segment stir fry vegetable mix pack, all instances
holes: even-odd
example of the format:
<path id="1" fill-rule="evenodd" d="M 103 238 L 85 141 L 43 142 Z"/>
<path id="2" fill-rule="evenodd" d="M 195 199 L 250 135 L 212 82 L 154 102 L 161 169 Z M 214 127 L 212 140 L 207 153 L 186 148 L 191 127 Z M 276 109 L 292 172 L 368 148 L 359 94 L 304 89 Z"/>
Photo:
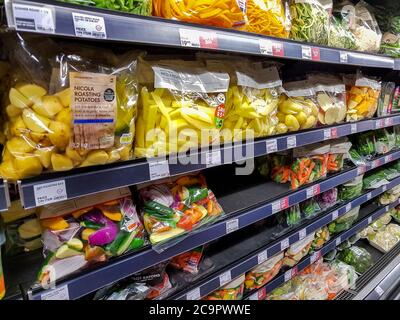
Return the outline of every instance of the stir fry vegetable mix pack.
<path id="1" fill-rule="evenodd" d="M 204 300 L 242 300 L 245 284 L 245 275 L 243 274 L 223 287 L 215 291 L 209 295 L 204 298 Z"/>
<path id="2" fill-rule="evenodd" d="M 171 0 L 153 0 L 153 15 L 166 18 L 194 23 L 204 24 L 214 26 L 228 28 L 236 27 L 244 25 L 245 21 L 245 14 L 246 4 L 235 0 L 217 0 L 195 1 Z"/>
<path id="3" fill-rule="evenodd" d="M 152 12 L 152 0 L 122 0 L 118 1 L 112 0 L 58 0 L 61 1 L 75 4 L 91 6 L 93 7 L 113 10 L 131 13 L 146 16 L 150 16 Z"/>
<path id="4" fill-rule="evenodd" d="M 50 64 L 44 62 L 39 72 L 29 64 L 36 59 L 44 59 L 43 54 L 31 45 L 34 39 L 29 38 L 16 43 L 14 58 L 19 68 L 14 69 L 15 84 L 9 90 L 9 104 L 5 109 L 6 115 L 5 132 L 7 139 L 0 167 L 0 175 L 10 180 L 16 180 L 38 175 L 44 170 L 63 171 L 73 168 L 104 164 L 130 159 L 133 139 L 135 134 L 134 121 L 136 116 L 137 86 L 136 72 L 137 56 L 134 52 L 118 57 L 107 51 L 98 57 L 94 56 L 93 47 L 82 50 L 68 46 L 63 53 L 49 54 Z M 112 63 L 119 60 L 118 64 Z"/>
<path id="5" fill-rule="evenodd" d="M 105 261 L 108 257 L 121 255 L 127 251 L 141 248 L 145 245 L 144 228 L 139 219 L 128 188 L 123 188 L 80 198 L 76 200 L 70 200 L 42 207 L 40 213 L 40 222 L 43 229 L 43 247 L 45 258 L 43 265 L 38 275 L 38 281 L 43 285 L 47 284 L 90 265 Z"/>
<path id="6" fill-rule="evenodd" d="M 349 12 L 344 8 L 345 6 L 352 5 L 347 2 L 340 1 L 339 3 L 334 3 L 332 14 L 330 22 L 329 37 L 329 46 L 334 47 L 347 49 L 354 50 L 358 50 L 357 40 L 351 29 L 351 22 L 353 18 Z"/>
<path id="7" fill-rule="evenodd" d="M 178 237 L 193 231 L 201 226 L 214 221 L 224 214 L 222 209 L 211 190 L 207 187 L 205 179 L 202 175 L 196 175 L 192 176 L 183 176 L 174 181 L 170 181 L 153 185 L 140 187 L 139 194 L 143 205 L 142 212 L 144 225 L 149 235 L 150 241 L 153 245 L 154 249 L 163 248 L 168 240 L 171 244 L 171 239 Z"/>

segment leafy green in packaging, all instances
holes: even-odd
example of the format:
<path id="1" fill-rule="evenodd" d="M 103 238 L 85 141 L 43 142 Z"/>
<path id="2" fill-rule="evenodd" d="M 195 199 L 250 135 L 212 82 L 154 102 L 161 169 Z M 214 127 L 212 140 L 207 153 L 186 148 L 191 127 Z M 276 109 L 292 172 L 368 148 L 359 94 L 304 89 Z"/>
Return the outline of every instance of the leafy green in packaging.
<path id="1" fill-rule="evenodd" d="M 380 171 L 370 174 L 369 174 L 364 178 L 363 183 L 363 188 L 366 189 L 375 189 L 380 187 L 389 183 L 389 181 L 387 180 L 383 170 L 380 170 Z"/>
<path id="2" fill-rule="evenodd" d="M 334 47 L 347 49 L 352 50 L 358 50 L 356 39 L 350 28 L 351 24 L 351 20 L 348 11 L 343 10 L 344 5 L 340 3 L 338 4 L 335 3 L 333 9 L 330 26 L 329 39 L 329 46 Z"/>
<path id="3" fill-rule="evenodd" d="M 331 235 L 334 234 L 339 233 L 343 231 L 348 230 L 352 225 L 358 218 L 359 212 L 360 207 L 356 207 L 334 221 L 329 224 L 328 227 L 329 231 Z"/>
<path id="4" fill-rule="evenodd" d="M 373 264 L 373 260 L 371 254 L 365 249 L 357 246 L 353 246 L 351 247 L 346 249 L 340 252 L 338 256 L 338 259 L 354 267 L 357 273 L 363 273 L 369 269 Z"/>
<path id="5" fill-rule="evenodd" d="M 361 193 L 363 188 L 363 174 L 358 176 L 352 180 L 338 187 L 338 196 L 339 200 L 344 201 L 348 201 L 357 197 L 362 194 Z"/>
<path id="6" fill-rule="evenodd" d="M 377 154 L 383 154 L 387 153 L 392 150 L 395 146 L 395 141 L 396 139 L 394 133 L 389 133 L 389 131 L 385 128 L 374 131 L 376 132 L 375 133 L 375 150 Z"/>
<path id="7" fill-rule="evenodd" d="M 311 198 L 307 200 L 300 203 L 300 207 L 302 215 L 304 218 L 309 219 L 314 217 L 319 213 L 321 212 L 321 208 L 315 198 Z"/>
<path id="8" fill-rule="evenodd" d="M 290 228 L 295 226 L 300 223 L 301 219 L 301 213 L 299 204 L 295 205 L 282 211 L 277 214 L 277 220 L 280 226 L 284 229 Z"/>
<path id="9" fill-rule="evenodd" d="M 372 132 L 368 132 L 360 134 L 354 137 L 352 142 L 355 149 L 361 157 L 362 157 L 368 160 L 370 159 L 376 155 L 375 144 L 375 137 L 374 132 L 370 131 Z"/>

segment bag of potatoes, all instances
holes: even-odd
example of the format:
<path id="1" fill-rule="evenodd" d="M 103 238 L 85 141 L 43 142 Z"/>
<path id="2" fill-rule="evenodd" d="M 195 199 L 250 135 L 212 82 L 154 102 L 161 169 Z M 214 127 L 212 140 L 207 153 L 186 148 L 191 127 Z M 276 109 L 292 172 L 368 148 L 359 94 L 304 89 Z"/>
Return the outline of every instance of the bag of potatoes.
<path id="1" fill-rule="evenodd" d="M 0 176 L 11 181 L 38 175 L 43 171 L 65 171 L 77 167 L 84 167 L 94 165 L 101 165 L 131 158 L 135 127 L 136 106 L 138 93 L 137 88 L 136 70 L 138 53 L 131 53 L 118 57 L 104 50 L 95 57 L 92 47 L 85 56 L 85 47 L 75 48 L 71 45 L 58 46 L 63 51 L 41 59 L 42 67 L 39 74 L 35 73 L 30 74 L 26 64 L 33 63 L 34 57 L 38 56 L 38 51 L 29 46 L 20 38 L 16 51 L 16 81 L 9 91 L 9 103 L 5 106 L 6 120 L 5 129 L 6 141 L 0 168 Z M 36 67 L 32 71 L 38 72 Z"/>

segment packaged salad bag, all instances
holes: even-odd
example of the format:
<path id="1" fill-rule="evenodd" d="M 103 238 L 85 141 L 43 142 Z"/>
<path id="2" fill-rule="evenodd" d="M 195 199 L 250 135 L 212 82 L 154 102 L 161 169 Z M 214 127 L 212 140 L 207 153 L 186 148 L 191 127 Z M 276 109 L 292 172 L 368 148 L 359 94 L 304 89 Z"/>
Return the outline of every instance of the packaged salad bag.
<path id="1" fill-rule="evenodd" d="M 348 201 L 353 199 L 361 195 L 363 187 L 363 177 L 364 175 L 362 174 L 351 180 L 343 184 L 338 187 L 338 198 L 342 201 Z"/>
<path id="2" fill-rule="evenodd" d="M 181 240 L 190 233 L 194 232 L 202 226 L 212 223 L 221 217 L 224 213 L 214 194 L 207 186 L 204 176 L 200 174 L 183 176 L 175 179 L 160 180 L 155 184 L 144 184 L 139 187 L 139 195 L 142 205 L 141 211 L 145 228 L 149 235 L 150 241 L 156 251 L 162 251 L 166 248 L 171 246 Z"/>
<path id="3" fill-rule="evenodd" d="M 352 8 L 353 6 L 351 3 L 347 1 L 334 2 L 332 14 L 330 21 L 329 38 L 329 46 L 332 47 L 354 50 L 358 50 L 357 40 L 351 29 L 353 20 L 352 14 L 346 9 L 349 4 Z"/>
<path id="4" fill-rule="evenodd" d="M 152 10 L 152 0 L 136 0 L 134 1 L 124 0 L 116 2 L 117 1 L 91 0 L 57 0 L 60 1 L 75 4 L 84 5 L 88 6 L 102 9 L 106 9 L 118 11 L 140 15 L 147 16 L 151 16 Z"/>
<path id="5" fill-rule="evenodd" d="M 204 300 L 241 300 L 243 296 L 244 288 L 245 276 L 243 273 L 242 275 L 238 277 L 214 292 L 204 298 Z"/>
<path id="6" fill-rule="evenodd" d="M 352 144 L 347 138 L 343 138 L 341 139 L 337 139 L 331 143 L 330 144 L 330 149 L 328 159 L 327 169 L 329 173 L 333 172 L 337 172 L 342 170 L 344 166 L 344 162 L 347 157 L 348 159 L 348 155 L 351 148 Z"/>
<path id="7" fill-rule="evenodd" d="M 138 53 L 132 52 L 116 57 L 112 52 L 105 50 L 96 56 L 96 48 L 61 44 L 54 49 L 51 41 L 48 53 L 43 53 L 43 48 L 37 50 L 40 40 L 29 38 L 19 38 L 13 49 L 15 54 L 12 58 L 15 62 L 14 83 L 9 92 L 9 105 L 5 108 L 6 116 L 5 131 L 7 139 L 0 167 L 0 176 L 10 180 L 16 180 L 38 175 L 43 171 L 64 171 L 79 167 L 107 164 L 118 161 L 132 159 L 132 144 L 135 133 L 134 123 L 137 111 L 136 104 L 138 96 L 136 70 Z"/>
<path id="8" fill-rule="evenodd" d="M 40 221 L 43 231 L 42 237 L 45 260 L 38 274 L 38 281 L 44 286 L 54 282 L 70 274 L 94 264 L 106 261 L 109 257 L 121 255 L 130 250 L 136 250 L 143 247 L 146 243 L 144 229 L 134 206 L 129 188 L 121 188 L 83 197 L 43 206 L 39 212 Z"/>
<path id="9" fill-rule="evenodd" d="M 153 157 L 173 153 L 184 152 L 191 148 L 196 148 L 203 144 L 207 145 L 220 142 L 219 134 L 222 127 L 225 115 L 225 104 L 230 78 L 228 73 L 215 71 L 200 66 L 199 62 L 181 65 L 143 61 L 140 68 L 141 72 L 141 94 L 139 106 L 139 116 L 136 123 L 135 156 L 140 157 Z"/>

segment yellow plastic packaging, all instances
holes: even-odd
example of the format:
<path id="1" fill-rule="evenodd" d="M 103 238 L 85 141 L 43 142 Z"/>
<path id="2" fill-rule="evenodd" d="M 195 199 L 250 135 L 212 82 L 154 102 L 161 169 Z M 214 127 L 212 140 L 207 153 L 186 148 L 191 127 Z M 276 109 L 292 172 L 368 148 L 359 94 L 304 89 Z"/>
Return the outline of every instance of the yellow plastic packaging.
<path id="1" fill-rule="evenodd" d="M 237 70 L 235 74 L 236 84 L 229 88 L 226 106 L 226 115 L 223 128 L 223 137 L 224 141 L 245 139 L 250 135 L 256 138 L 266 136 L 277 134 L 277 126 L 279 121 L 277 117 L 277 111 L 279 96 L 282 86 L 282 81 L 280 80 L 278 70 L 274 65 L 268 68 L 258 69 L 248 67 Z"/>
<path id="2" fill-rule="evenodd" d="M 283 38 L 288 38 L 290 30 L 290 24 L 289 11 L 287 7 L 287 3 L 284 3 L 280 0 L 247 0 L 246 11 L 247 22 L 246 27 L 246 31 L 252 32 L 269 36 L 273 36 Z"/>
<path id="3" fill-rule="evenodd" d="M 84 55 L 65 53 L 60 53 L 52 58 L 50 81 L 46 84 L 41 80 L 39 84 L 35 82 L 35 73 L 30 74 L 30 78 L 21 78 L 8 92 L 9 101 L 5 109 L 6 116 L 5 133 L 7 139 L 0 168 L 0 176 L 10 180 L 16 180 L 38 175 L 43 171 L 65 171 L 77 167 L 106 164 L 131 158 L 133 140 L 135 131 L 134 122 L 137 110 L 136 106 L 138 93 L 136 76 L 137 54 L 133 52 L 121 57 L 112 56 L 103 65 L 98 61 L 94 61 Z M 109 61 L 120 61 L 114 64 Z M 68 51 L 72 51 L 71 46 Z"/>
<path id="4" fill-rule="evenodd" d="M 280 97 L 278 105 L 278 111 L 277 115 L 279 122 L 277 126 L 277 134 L 282 134 L 288 132 L 296 131 L 315 127 L 317 123 L 318 111 L 318 107 L 315 96 L 315 91 L 313 86 L 310 82 L 305 80 L 306 81 L 299 81 L 287 83 L 284 84 L 284 92 Z"/>
<path id="5" fill-rule="evenodd" d="M 363 77 L 359 72 L 356 77 L 355 82 L 351 83 L 347 77 L 346 81 L 348 86 L 347 97 L 347 110 L 346 121 L 350 122 L 353 121 L 357 121 L 365 119 L 372 118 L 375 113 L 377 109 L 379 96 L 381 91 L 381 84 L 377 81 L 369 78 Z"/>
<path id="6" fill-rule="evenodd" d="M 225 104 L 229 83 L 229 74 L 224 72 L 210 71 L 203 67 L 191 67 L 187 64 L 180 66 L 168 64 L 159 64 L 153 63 L 151 67 L 154 79 L 153 83 L 142 84 L 139 106 L 139 114 L 136 124 L 135 157 L 153 157 L 168 154 L 187 151 L 188 149 L 219 142 L 219 133 L 222 126 L 225 114 Z"/>
<path id="7" fill-rule="evenodd" d="M 240 26 L 245 23 L 245 11 L 246 1 L 228 0 L 191 0 L 187 1 L 181 0 L 153 0 L 153 15 L 166 18 L 188 22 L 215 26 L 229 28 Z"/>

